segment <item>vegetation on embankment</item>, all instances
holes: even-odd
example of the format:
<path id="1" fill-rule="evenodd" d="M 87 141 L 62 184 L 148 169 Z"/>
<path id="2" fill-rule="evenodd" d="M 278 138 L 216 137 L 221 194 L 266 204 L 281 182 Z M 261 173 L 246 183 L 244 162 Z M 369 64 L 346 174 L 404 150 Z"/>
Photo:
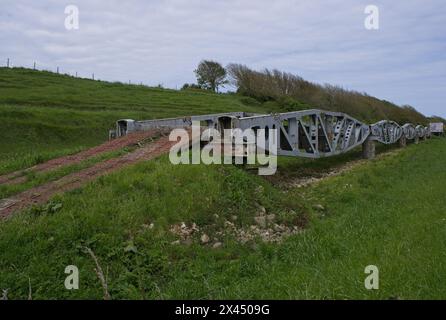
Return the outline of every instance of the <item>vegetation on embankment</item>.
<path id="1" fill-rule="evenodd" d="M 444 299 L 446 295 L 444 276 L 446 272 L 446 220 L 445 215 L 446 199 L 444 195 L 446 140 L 438 138 L 393 151 L 379 159 L 363 163 L 352 170 L 304 189 L 281 190 L 260 177 L 233 166 L 172 166 L 166 157 L 134 166 L 101 178 L 80 189 L 55 198 L 51 203 L 14 216 L 10 220 L 0 223 L 0 289 L 8 289 L 10 299 L 27 299 L 30 282 L 34 299 L 55 298 L 103 298 L 101 283 L 94 272 L 95 263 L 83 249 L 88 246 L 96 255 L 106 275 L 110 293 L 113 299 L 130 298 L 144 299 L 199 298 L 337 298 L 382 299 L 395 298 L 408 299 L 427 298 Z M 265 243 L 259 239 L 242 244 L 232 235 L 216 235 L 218 230 L 225 230 L 226 221 L 232 221 L 237 227 L 249 230 L 259 209 L 259 205 L 266 209 L 267 214 L 274 214 L 278 223 L 302 225 L 309 218 L 309 223 L 300 233 L 289 236 L 281 243 Z M 195 222 L 200 229 L 188 244 L 176 244 L 178 236 L 170 232 L 171 226 L 183 223 L 190 227 Z M 375 264 L 380 270 L 380 289 L 372 291 L 364 289 L 364 267 Z M 66 265 L 76 265 L 80 272 L 80 290 L 66 290 L 64 285 Z M 315 167 L 315 160 L 300 159 L 302 167 Z M 211 241 L 204 245 L 200 239 L 203 232 L 210 235 Z M 217 248 L 212 248 L 215 236 L 222 244 Z"/>
<path id="2" fill-rule="evenodd" d="M 149 119 L 234 111 L 261 112 L 272 112 L 274 108 L 266 109 L 257 105 L 253 106 L 244 104 L 240 96 L 190 90 L 180 91 L 83 79 L 42 71 L 19 68 L 0 68 L 0 121 L 2 128 L 0 143 L 0 174 L 28 167 L 55 157 L 75 152 L 105 142 L 108 137 L 108 129 L 113 128 L 116 120 L 124 118 Z"/>
<path id="3" fill-rule="evenodd" d="M 270 90 L 263 90 L 264 95 L 260 95 L 255 81 L 248 91 L 243 84 L 239 94 L 217 94 L 204 90 L 172 90 L 160 88 L 76 78 L 71 76 L 22 68 L 0 68 L 0 121 L 2 125 L 2 139 L 0 139 L 0 174 L 28 167 L 55 157 L 76 152 L 107 140 L 108 129 L 112 128 L 116 120 L 121 118 L 148 119 L 234 111 L 242 111 L 263 113 L 288 111 L 312 108 L 319 108 L 346 112 L 362 121 L 370 122 L 387 118 L 398 121 L 427 122 L 426 118 L 410 109 L 402 109 L 387 102 L 355 93 L 333 95 L 329 104 L 320 102 L 328 97 L 322 87 L 308 84 L 301 90 L 295 90 L 293 95 L 277 95 L 272 84 Z M 384 107 L 378 113 L 373 101 Z M 297 78 L 298 83 L 307 84 L 304 80 Z M 314 94 L 310 94 L 307 88 L 312 88 Z M 307 97 L 319 97 L 317 101 Z M 335 89 L 333 94 L 343 92 Z M 291 75 L 282 74 L 282 78 Z M 406 116 L 400 117 L 402 111 Z"/>
<path id="4" fill-rule="evenodd" d="M 21 68 L 0 68 L 0 104 L 28 106 L 49 107 L 86 111 L 102 111 L 132 113 L 134 115 L 140 114 L 151 118 L 158 118 L 220 112 L 225 111 L 255 111 L 254 107 L 244 105 L 237 96 L 226 94 L 217 94 L 203 90 L 186 90 L 182 91 L 137 85 L 133 85 L 80 78 L 43 71 L 38 71 Z"/>
<path id="5" fill-rule="evenodd" d="M 232 81 L 237 88 L 238 93 L 255 99 L 260 102 L 279 105 L 283 111 L 291 111 L 314 108 L 345 113 L 367 123 L 371 123 L 387 119 L 395 121 L 401 124 L 410 123 L 427 125 L 430 120 L 411 106 L 398 106 L 391 102 L 374 97 L 364 93 L 345 89 L 339 86 L 318 84 L 307 81 L 296 75 L 278 70 L 270 70 L 266 69 L 261 71 L 252 70 L 246 66 L 237 64 L 230 64 L 227 69 Z"/>
<path id="6" fill-rule="evenodd" d="M 446 269 L 444 248 L 446 241 L 445 199 L 444 195 L 446 140 L 437 138 L 401 150 L 397 149 L 378 159 L 360 164 L 350 171 L 327 179 L 312 187 L 284 189 L 275 183 L 233 166 L 172 166 L 166 157 L 129 167 L 91 182 L 84 187 L 52 199 L 50 203 L 18 214 L 0 223 L 0 289 L 8 289 L 9 299 L 27 299 L 31 288 L 33 299 L 58 298 L 102 298 L 103 292 L 95 271 L 94 262 L 84 248 L 93 249 L 105 273 L 112 298 L 391 298 L 446 298 L 446 287 L 442 279 Z M 255 99 L 231 94 L 217 94 L 193 90 L 177 91 L 109 83 L 23 69 L 0 69 L 0 120 L 3 124 L 0 142 L 0 172 L 4 173 L 100 143 L 107 139 L 107 131 L 118 118 L 153 118 L 238 110 L 259 112 L 280 111 L 283 105 L 276 101 L 259 102 Z M 264 243 L 259 237 L 244 243 L 232 233 L 217 233 L 227 230 L 227 222 L 233 223 L 238 230 L 251 230 L 262 208 L 280 225 L 301 228 L 299 233 L 286 236 L 281 243 Z M 358 153 L 352 153 L 328 159 L 279 159 L 280 170 L 289 170 L 289 177 L 299 178 L 299 173 L 325 171 L 359 157 Z M 380 290 L 370 291 L 364 288 L 364 268 L 372 263 L 380 269 Z M 64 286 L 66 265 L 76 265 L 80 271 L 80 289 L 69 291 Z M 189 227 L 196 223 L 200 230 L 184 243 L 177 244 L 178 236 L 170 230 L 183 222 Z M 51 180 L 81 167 L 67 167 L 46 175 L 31 177 L 30 185 Z M 202 233 L 207 233 L 211 239 L 204 245 L 201 240 Z M 3 195 L 10 195 L 14 190 L 6 188 Z"/>
<path id="7" fill-rule="evenodd" d="M 0 199 L 3 199 L 34 187 L 53 181 L 70 174 L 92 166 L 97 163 L 113 158 L 121 156 L 133 151 L 134 151 L 135 147 L 126 147 L 116 151 L 111 151 L 100 154 L 74 164 L 56 166 L 48 171 L 38 172 L 31 171 L 27 172 L 23 172 L 24 174 L 18 177 L 19 181 L 11 183 L 10 181 L 4 184 L 0 184 Z"/>

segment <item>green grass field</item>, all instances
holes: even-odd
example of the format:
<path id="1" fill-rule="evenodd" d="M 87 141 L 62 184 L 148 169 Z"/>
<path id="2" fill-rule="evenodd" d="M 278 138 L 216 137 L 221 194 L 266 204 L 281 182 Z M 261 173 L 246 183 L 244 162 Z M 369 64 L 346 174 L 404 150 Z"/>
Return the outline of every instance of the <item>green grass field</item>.
<path id="1" fill-rule="evenodd" d="M 0 68 L 0 122 L 2 126 L 2 138 L 0 142 L 0 174 L 24 168 L 58 156 L 73 153 L 108 140 L 108 129 L 113 128 L 116 120 L 128 118 L 135 119 L 150 119 L 235 111 L 260 112 L 274 111 L 274 105 L 263 106 L 255 104 L 243 104 L 250 99 L 228 94 L 217 94 L 199 91 L 179 91 L 134 85 L 128 85 L 81 79 L 40 71 L 18 68 L 14 69 Z"/>
<path id="2" fill-rule="evenodd" d="M 293 178 L 328 171 L 361 157 L 358 151 L 332 158 L 315 160 L 280 158 L 278 180 L 263 178 L 239 166 L 171 165 L 167 156 L 132 166 L 100 178 L 79 189 L 54 197 L 49 204 L 27 210 L 0 222 L 0 289 L 8 289 L 9 299 L 28 299 L 30 284 L 33 299 L 103 299 L 103 290 L 94 270 L 95 264 L 85 250 L 87 246 L 95 253 L 105 274 L 112 299 L 207 299 L 211 298 L 318 299 L 445 299 L 446 246 L 446 222 L 445 171 L 446 139 L 436 138 L 405 148 L 379 148 L 381 156 L 374 160 L 358 164 L 353 169 L 306 188 L 284 188 L 279 181 L 286 172 Z M 5 139 L 1 139 L 0 170 L 7 172 L 62 154 L 97 144 L 106 139 L 107 130 L 117 118 L 170 116 L 231 110 L 261 111 L 259 106 L 244 105 L 237 96 L 163 90 L 134 86 L 135 93 L 120 97 L 125 86 L 82 80 L 75 86 L 76 79 L 62 77 L 55 87 L 67 81 L 66 88 L 82 94 L 77 101 L 66 98 L 62 89 L 57 93 L 31 84 L 38 82 L 41 75 L 27 70 L 0 70 L 0 118 L 8 121 Z M 249 230 L 262 206 L 268 214 L 274 214 L 276 222 L 289 227 L 298 226 L 300 231 L 276 243 L 263 242 L 259 237 L 243 244 L 225 228 L 226 221 L 232 221 L 239 230 Z M 182 222 L 189 226 L 195 222 L 200 229 L 187 244 L 175 244 L 179 237 L 170 231 L 171 227 Z M 380 270 L 380 289 L 371 291 L 364 288 L 364 267 L 375 264 Z M 80 290 L 66 290 L 64 268 L 76 264 L 80 273 Z M 82 163 L 78 167 L 66 168 L 48 175 L 32 177 L 27 185 L 17 185 L 18 190 L 55 178 L 90 164 Z M 223 244 L 217 248 L 200 242 L 202 232 Z M 7 187 L 0 191 L 9 196 L 18 191 Z M 41 76 L 58 77 L 44 72 Z M 91 84 L 93 95 L 87 94 Z"/>
<path id="3" fill-rule="evenodd" d="M 259 177 L 234 167 L 172 166 L 165 158 L 131 167 L 102 178 L 79 190 L 57 197 L 52 204 L 62 204 L 62 208 L 55 213 L 45 207 L 32 210 L 0 224 L 0 286 L 10 289 L 10 298 L 27 298 L 29 278 L 36 298 L 102 298 L 102 289 L 93 270 L 95 264 L 81 248 L 89 246 L 99 258 L 103 268 L 108 270 L 108 282 L 112 298 L 160 299 L 169 298 L 330 298 L 385 299 L 395 297 L 405 299 L 446 298 L 446 287 L 444 283 L 446 231 L 444 184 L 446 177 L 443 160 L 446 155 L 446 140 L 436 139 L 385 156 L 360 166 L 348 173 L 328 179 L 316 186 L 303 190 L 290 190 L 285 193 Z M 170 244 L 177 238 L 168 231 L 170 225 L 181 222 L 196 223 L 209 234 L 223 226 L 223 220 L 236 213 L 240 227 L 249 227 L 252 223 L 258 202 L 281 220 L 291 221 L 289 211 L 299 220 L 309 216 L 310 221 L 302 233 L 291 236 L 280 244 L 264 243 L 258 240 L 248 244 L 240 244 L 229 235 L 221 239 L 224 246 L 215 250 L 201 244 L 198 239 L 188 246 Z M 69 291 L 64 288 L 64 267 L 72 263 L 80 268 L 80 290 Z M 380 289 L 372 292 L 364 288 L 364 267 L 375 264 L 380 269 Z M 314 204 L 322 204 L 326 209 L 322 213 L 312 209 Z M 149 223 L 154 223 L 154 229 L 144 228 Z M 255 188 L 263 185 L 260 194 Z"/>

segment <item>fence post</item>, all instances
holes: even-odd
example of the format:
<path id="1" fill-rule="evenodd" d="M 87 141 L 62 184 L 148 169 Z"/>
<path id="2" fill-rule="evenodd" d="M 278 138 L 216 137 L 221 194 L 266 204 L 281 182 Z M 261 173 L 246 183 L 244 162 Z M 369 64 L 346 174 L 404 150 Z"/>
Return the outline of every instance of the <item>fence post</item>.
<path id="1" fill-rule="evenodd" d="M 11 59 L 7 58 L 7 68 L 9 68 L 10 64 L 10 60 Z"/>
<path id="2" fill-rule="evenodd" d="M 34 62 L 33 65 L 33 70 L 36 70 L 36 62 Z"/>

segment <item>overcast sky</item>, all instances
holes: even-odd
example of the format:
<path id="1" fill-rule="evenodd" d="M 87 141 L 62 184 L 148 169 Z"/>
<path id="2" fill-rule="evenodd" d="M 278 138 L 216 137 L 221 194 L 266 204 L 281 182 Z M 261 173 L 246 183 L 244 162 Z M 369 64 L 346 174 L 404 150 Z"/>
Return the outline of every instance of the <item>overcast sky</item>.
<path id="1" fill-rule="evenodd" d="M 105 80 L 139 83 L 153 85 L 162 84 L 166 87 L 179 88 L 186 82 L 195 82 L 193 70 L 201 59 L 213 59 L 225 65 L 232 62 L 245 64 L 255 69 L 276 68 L 296 74 L 310 81 L 334 84 L 367 93 L 400 104 L 409 104 L 428 115 L 436 114 L 446 116 L 446 0 L 395 0 L 391 1 L 355 0 L 298 1 L 294 0 L 132 0 L 125 1 L 73 0 L 68 1 L 54 0 L 1 0 L 0 23 L 0 64 L 5 65 L 8 56 L 13 65 L 31 67 L 36 60 L 37 67 L 54 70 L 59 66 L 61 71 L 88 77 L 94 72 L 96 77 Z M 366 5 L 375 4 L 379 10 L 379 30 L 367 30 L 364 25 Z M 65 26 L 65 7 L 72 4 L 79 8 L 79 30 L 67 30 Z"/>

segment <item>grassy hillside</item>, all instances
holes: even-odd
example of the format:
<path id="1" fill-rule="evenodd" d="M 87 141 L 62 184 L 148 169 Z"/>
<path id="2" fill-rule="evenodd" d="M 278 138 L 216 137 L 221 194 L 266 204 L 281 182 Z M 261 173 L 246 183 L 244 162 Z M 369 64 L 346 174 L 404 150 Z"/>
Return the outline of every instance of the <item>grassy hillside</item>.
<path id="1" fill-rule="evenodd" d="M 29 166 L 59 155 L 75 152 L 107 140 L 108 129 L 113 127 L 116 120 L 121 118 L 148 119 L 233 111 L 243 111 L 264 113 L 297 110 L 317 107 L 327 109 L 346 112 L 362 121 L 369 122 L 388 118 L 402 122 L 409 121 L 419 123 L 428 121 L 423 116 L 410 110 L 403 111 L 399 108 L 390 104 L 385 112 L 377 112 L 371 98 L 362 95 L 358 101 L 347 95 L 340 95 L 348 101 L 324 104 L 302 98 L 301 102 L 293 99 L 283 98 L 261 102 L 248 97 L 231 94 L 215 94 L 210 92 L 189 90 L 180 91 L 76 78 L 70 76 L 21 68 L 0 68 L 0 120 L 2 124 L 2 138 L 0 142 L 0 174 Z M 401 112 L 412 114 L 401 118 Z M 355 107 L 347 107 L 354 103 Z"/>
<path id="2" fill-rule="evenodd" d="M 79 190 L 55 198 L 50 206 L 36 208 L 0 224 L 0 288 L 9 288 L 9 298 L 27 298 L 28 282 L 32 284 L 34 298 L 102 298 L 102 289 L 94 271 L 94 262 L 83 249 L 86 245 L 94 251 L 106 273 L 112 298 L 163 298 L 348 298 L 385 299 L 446 298 L 446 287 L 443 280 L 446 269 L 446 224 L 444 214 L 446 203 L 444 195 L 446 140 L 435 139 L 419 145 L 410 145 L 406 150 L 397 150 L 377 160 L 366 162 L 347 173 L 327 179 L 318 185 L 302 189 L 281 190 L 255 175 L 231 166 L 171 166 L 167 157 L 135 166 L 102 178 Z M 302 226 L 309 219 L 305 229 L 279 243 L 265 243 L 257 238 L 244 244 L 229 232 L 219 236 L 218 231 L 227 230 L 226 221 L 231 221 L 240 229 L 249 230 L 258 212 L 258 205 L 265 207 L 268 214 L 275 214 L 277 223 Z M 173 225 L 183 223 L 190 227 L 195 222 L 200 230 L 188 244 L 176 244 L 177 236 L 169 231 Z M 72 263 L 80 269 L 80 289 L 72 291 L 64 289 L 64 267 Z M 380 290 L 370 291 L 364 288 L 364 267 L 375 264 L 380 269 Z M 302 168 L 313 168 L 321 161 L 300 160 Z M 211 236 L 211 243 L 203 245 L 199 240 L 203 231 Z M 213 250 L 214 237 L 223 244 Z M 324 207 L 323 211 L 312 209 L 320 204 Z M 59 203 L 62 207 L 53 211 Z"/>
<path id="3" fill-rule="evenodd" d="M 243 98 L 233 95 L 222 95 L 197 91 L 178 91 L 134 85 L 128 85 L 81 79 L 47 72 L 18 68 L 0 68 L 0 121 L 2 125 L 2 139 L 0 139 L 0 174 L 29 166 L 59 155 L 75 152 L 107 140 L 109 129 L 113 127 L 116 120 L 122 118 L 147 119 L 235 111 L 266 112 L 274 111 L 273 107 L 268 109 L 256 105 L 247 105 L 242 102 Z"/>
<path id="4" fill-rule="evenodd" d="M 42 71 L 19 68 L 10 69 L 6 68 L 0 68 L 0 103 L 4 104 L 63 108 L 84 111 L 102 111 L 131 113 L 135 115 L 146 115 L 150 112 L 151 118 L 199 114 L 226 111 L 253 110 L 240 102 L 239 98 L 229 95 L 220 95 L 204 91 L 180 91 L 136 85 L 132 85 L 84 79 Z"/>
<path id="5" fill-rule="evenodd" d="M 97 257 L 106 276 L 112 298 L 160 299 L 181 298 L 342 298 L 376 299 L 446 298 L 446 287 L 442 281 L 446 268 L 445 180 L 446 139 L 435 138 L 417 145 L 411 144 L 405 149 L 379 147 L 382 156 L 372 161 L 360 162 L 346 172 L 305 188 L 294 187 L 291 180 L 309 176 L 317 177 L 361 156 L 357 150 L 338 157 L 317 160 L 290 158 L 279 158 L 279 174 L 267 180 L 246 169 L 232 166 L 173 166 L 166 157 L 132 166 L 103 177 L 69 193 L 56 196 L 47 204 L 29 209 L 0 222 L 0 291 L 7 288 L 9 299 L 27 299 L 31 285 L 33 298 L 103 298 L 102 288 L 94 270 L 95 264 L 84 248 L 89 247 Z M 281 110 L 278 102 L 259 103 L 245 97 L 190 91 L 177 91 L 84 80 L 40 71 L 0 68 L 0 119 L 2 123 L 2 138 L 0 142 L 0 173 L 26 167 L 58 155 L 69 153 L 97 144 L 107 139 L 107 131 L 118 118 L 144 119 L 236 110 L 262 112 Z M 15 186 L 1 186 L 0 193 L 8 197 L 15 193 L 54 179 L 126 151 L 120 150 L 46 173 L 30 175 L 26 181 Z M 364 267 L 371 264 L 378 266 L 380 273 L 380 290 L 370 291 L 364 289 Z M 65 266 L 75 264 L 80 270 L 80 290 L 65 290 Z M 285 235 L 277 243 L 262 241 L 265 233 Z M 178 232 L 183 222 L 190 234 L 183 240 Z M 271 219 L 258 233 L 258 217 Z M 209 242 L 201 243 L 203 233 L 209 235 Z"/>

